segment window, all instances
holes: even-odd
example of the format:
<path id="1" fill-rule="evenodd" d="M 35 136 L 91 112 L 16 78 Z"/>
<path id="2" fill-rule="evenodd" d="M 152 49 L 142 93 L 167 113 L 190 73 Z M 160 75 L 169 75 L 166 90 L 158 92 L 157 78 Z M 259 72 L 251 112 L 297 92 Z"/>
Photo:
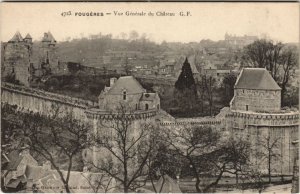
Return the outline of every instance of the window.
<path id="1" fill-rule="evenodd" d="M 145 110 L 148 110 L 149 109 L 149 105 L 147 104 L 145 104 Z"/>
<path id="2" fill-rule="evenodd" d="M 158 103 L 157 107 L 158 111 L 160 109 L 160 105 Z"/>
<path id="3" fill-rule="evenodd" d="M 246 111 L 248 111 L 248 105 L 246 105 Z"/>
<path id="4" fill-rule="evenodd" d="M 123 91 L 123 100 L 126 100 L 127 99 L 127 95 L 126 91 Z"/>

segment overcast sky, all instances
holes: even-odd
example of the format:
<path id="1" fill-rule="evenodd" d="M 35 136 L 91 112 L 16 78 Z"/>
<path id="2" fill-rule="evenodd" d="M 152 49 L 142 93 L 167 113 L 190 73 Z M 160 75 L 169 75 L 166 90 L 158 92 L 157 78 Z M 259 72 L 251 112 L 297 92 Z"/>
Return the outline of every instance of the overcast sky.
<path id="1" fill-rule="evenodd" d="M 160 42 L 164 40 L 169 41 L 183 42 L 198 41 L 202 39 L 220 40 L 224 38 L 225 33 L 240 35 L 256 35 L 267 34 L 273 39 L 277 41 L 290 42 L 299 42 L 299 3 L 1 3 L 0 18 L 0 33 L 2 41 L 7 41 L 13 36 L 16 31 L 20 31 L 23 37 L 29 32 L 35 41 L 42 38 L 44 32 L 51 31 L 56 40 L 61 41 L 68 37 L 74 38 L 79 37 L 81 33 L 85 36 L 101 33 L 106 34 L 112 33 L 114 37 L 122 32 L 127 33 L 135 29 L 139 34 L 146 33 L 155 41 Z M 175 17 L 161 16 L 114 16 L 113 11 L 123 12 L 127 11 L 138 12 L 144 11 L 147 15 L 149 11 L 154 13 L 161 11 L 176 13 Z M 112 15 L 83 17 L 74 16 L 75 12 L 92 12 L 112 12 Z M 180 11 L 190 11 L 192 16 L 182 17 L 178 16 Z M 61 12 L 72 11 L 72 16 L 61 17 Z"/>

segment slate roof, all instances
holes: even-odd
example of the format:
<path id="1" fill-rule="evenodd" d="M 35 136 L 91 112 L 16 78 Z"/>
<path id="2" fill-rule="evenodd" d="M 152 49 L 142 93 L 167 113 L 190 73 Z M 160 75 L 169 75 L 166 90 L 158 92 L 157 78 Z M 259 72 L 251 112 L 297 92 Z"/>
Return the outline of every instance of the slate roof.
<path id="1" fill-rule="evenodd" d="M 20 184 L 21 183 L 23 184 L 27 182 L 26 179 L 27 178 L 23 175 L 20 176 L 15 179 L 11 179 L 6 186 L 6 187 L 13 188 L 17 188 Z"/>
<path id="2" fill-rule="evenodd" d="M 272 77 L 268 71 L 264 68 L 244 68 L 240 74 L 236 82 L 235 87 L 237 89 L 245 89 L 264 90 L 281 90 L 281 89 Z"/>
<path id="3" fill-rule="evenodd" d="M 110 89 L 109 91 L 108 89 L 107 95 L 122 95 L 124 90 L 126 90 L 126 93 L 129 94 L 138 94 L 146 92 L 146 91 L 136 79 L 132 76 L 123 76 L 118 79 Z"/>
<path id="4" fill-rule="evenodd" d="M 19 31 L 17 31 L 14 36 L 13 36 L 11 40 L 7 41 L 10 42 L 22 42 L 23 40 L 23 39 Z"/>
<path id="5" fill-rule="evenodd" d="M 24 39 L 32 39 L 31 35 L 28 33 L 25 37 Z"/>
<path id="6" fill-rule="evenodd" d="M 7 170 L 16 170 L 21 161 L 22 161 L 23 157 L 24 156 L 20 156 L 20 152 L 19 150 L 15 150 L 11 152 L 10 152 L 7 157 L 8 157 L 10 161 L 9 162 L 7 166 Z"/>

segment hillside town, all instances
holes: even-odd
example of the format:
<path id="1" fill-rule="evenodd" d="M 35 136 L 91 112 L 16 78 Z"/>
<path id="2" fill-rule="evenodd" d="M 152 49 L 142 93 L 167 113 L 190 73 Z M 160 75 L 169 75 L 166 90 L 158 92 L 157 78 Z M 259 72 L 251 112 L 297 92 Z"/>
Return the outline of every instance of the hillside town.
<path id="1" fill-rule="evenodd" d="M 259 193 L 270 192 L 299 193 L 298 173 L 299 167 L 299 78 L 299 46 L 295 43 L 277 43 L 266 37 L 245 35 L 239 36 L 226 33 L 223 40 L 215 41 L 204 39 L 197 42 L 163 42 L 159 44 L 148 40 L 146 34 L 139 35 L 136 31 L 121 33 L 119 37 L 100 34 L 58 42 L 50 31 L 44 33 L 41 41 L 27 33 L 17 31 L 9 40 L 1 43 L 1 186 L 3 192 L 74 193 L 122 192 L 127 193 L 218 193 L 241 192 Z"/>

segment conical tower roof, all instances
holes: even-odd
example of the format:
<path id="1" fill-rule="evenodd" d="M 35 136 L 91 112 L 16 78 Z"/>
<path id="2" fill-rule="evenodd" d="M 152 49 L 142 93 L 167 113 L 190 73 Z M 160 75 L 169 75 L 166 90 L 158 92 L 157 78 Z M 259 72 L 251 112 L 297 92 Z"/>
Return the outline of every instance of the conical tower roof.
<path id="1" fill-rule="evenodd" d="M 13 36 L 11 40 L 7 41 L 10 42 L 19 42 L 23 41 L 23 39 L 19 31 L 17 31 L 14 36 Z"/>
<path id="2" fill-rule="evenodd" d="M 48 33 L 44 33 L 44 38 L 43 36 L 42 42 L 50 42 L 55 43 L 56 41 L 50 31 Z"/>
<path id="3" fill-rule="evenodd" d="M 32 39 L 31 35 L 28 33 L 27 34 L 24 39 Z"/>

